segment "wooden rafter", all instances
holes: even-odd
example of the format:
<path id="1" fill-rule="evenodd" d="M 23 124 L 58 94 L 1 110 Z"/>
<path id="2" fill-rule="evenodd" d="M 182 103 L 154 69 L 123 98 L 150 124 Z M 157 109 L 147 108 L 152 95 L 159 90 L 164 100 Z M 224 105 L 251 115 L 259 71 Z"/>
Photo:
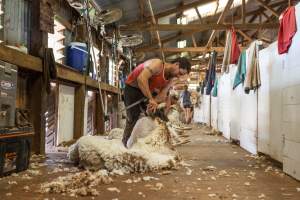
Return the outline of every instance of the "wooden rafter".
<path id="1" fill-rule="evenodd" d="M 144 0 L 137 0 L 138 2 L 140 13 L 140 18 L 142 22 L 144 21 L 145 13 L 145 8 L 144 10 L 145 7 Z"/>
<path id="2" fill-rule="evenodd" d="M 244 38 L 251 42 L 252 40 L 252 38 L 248 35 L 246 34 L 248 33 L 246 33 L 241 30 L 237 30 L 237 32 L 241 34 Z"/>
<path id="3" fill-rule="evenodd" d="M 280 12 L 279 13 L 283 11 L 286 7 L 285 5 L 281 5 L 276 11 L 276 12 Z M 267 22 L 274 20 L 272 19 L 277 17 L 273 16 L 264 21 L 264 23 L 269 23 Z M 258 29 L 251 35 L 251 39 L 252 38 L 258 33 L 260 29 Z"/>
<path id="4" fill-rule="evenodd" d="M 246 22 L 246 16 L 245 18 L 246 9 L 245 0 L 242 0 L 242 23 L 245 24 Z"/>
<path id="5" fill-rule="evenodd" d="M 258 2 L 266 9 L 270 11 L 273 15 L 279 18 L 279 14 L 271 7 L 266 4 L 267 3 L 261 0 L 255 0 Z"/>
<path id="6" fill-rule="evenodd" d="M 203 23 L 202 17 L 198 9 L 198 7 L 195 7 L 195 10 L 197 14 L 198 18 L 198 20 L 199 20 L 202 25 Z"/>
<path id="7" fill-rule="evenodd" d="M 194 8 L 194 7 L 204 5 L 211 2 L 218 1 L 216 0 L 198 0 L 192 3 L 183 5 L 180 7 L 173 8 L 162 12 L 158 13 L 155 15 L 154 16 L 156 19 L 168 16 L 169 15 L 182 12 L 189 9 Z M 133 25 L 142 24 L 139 20 L 137 21 L 133 21 L 135 22 L 128 23 L 129 26 L 129 24 Z M 145 18 L 145 21 L 149 21 L 150 22 L 152 18 L 152 16 L 149 16 Z"/>
<path id="8" fill-rule="evenodd" d="M 187 31 L 196 31 L 194 32 L 190 32 L 190 35 L 196 32 L 198 32 L 210 30 L 225 30 L 233 26 L 237 29 L 247 30 L 251 30 L 259 28 L 270 29 L 278 28 L 279 23 L 275 22 L 273 23 L 265 23 L 263 24 L 257 23 L 239 24 L 241 23 L 231 24 L 155 24 L 151 26 L 146 26 L 140 29 L 137 29 L 137 26 L 135 30 L 144 31 L 149 31 L 153 30 L 162 31 L 180 31 L 178 30 Z M 123 29 L 123 28 L 120 30 L 127 30 L 128 32 L 128 29 Z"/>
<path id="9" fill-rule="evenodd" d="M 171 47 L 169 48 L 165 47 L 161 49 L 165 52 L 206 52 L 211 51 L 222 52 L 224 51 L 224 47 L 212 47 L 208 48 L 204 47 L 193 47 L 179 48 L 175 48 Z M 159 47 L 158 49 L 154 49 L 151 51 L 160 51 Z M 136 51 L 139 52 L 140 52 L 140 50 Z"/>
<path id="10" fill-rule="evenodd" d="M 223 23 L 225 16 L 227 12 L 230 8 L 233 2 L 233 0 L 228 0 L 228 1 L 224 9 L 219 18 L 217 22 L 217 25 L 219 25 Z M 207 47 L 211 46 L 212 43 L 215 37 L 217 32 L 216 29 L 213 29 L 213 30 L 206 45 Z"/>
<path id="11" fill-rule="evenodd" d="M 156 30 L 156 33 L 159 44 L 161 54 L 163 62 L 165 62 L 165 58 L 164 53 L 162 49 L 162 45 L 160 37 L 159 32 L 160 31 Z M 151 0 L 148 0 L 149 7 L 152 18 L 152 22 L 153 24 L 157 24 L 157 22 L 154 16 L 153 8 L 152 7 Z"/>
<path id="12" fill-rule="evenodd" d="M 192 40 L 194 48 L 195 47 L 197 47 L 197 43 L 194 35 L 192 35 Z"/>
<path id="13" fill-rule="evenodd" d="M 162 38 L 161 39 L 162 44 L 165 44 L 169 42 L 187 37 L 198 32 L 199 31 L 184 31 L 181 33 L 171 34 L 166 36 Z M 265 10 L 265 8 L 263 7 L 261 7 L 257 9 L 252 11 L 247 11 L 245 14 L 245 18 L 251 16 L 258 16 L 259 13 Z M 270 7 L 274 8 L 278 6 L 287 6 L 288 4 L 289 3 L 285 0 L 283 0 L 278 2 L 269 4 Z M 151 51 L 156 48 L 156 45 L 154 44 L 150 45 L 147 45 L 142 47 L 136 48 L 142 51 Z M 234 20 L 237 21 L 242 19 L 242 16 L 240 15 L 236 15 L 238 16 L 234 16 Z M 202 18 L 203 20 L 212 19 L 212 16 L 207 16 L 209 17 Z M 167 57 L 168 56 L 171 56 L 175 54 L 173 53 L 168 53 Z M 249 38 L 244 37 L 247 39 L 253 38 L 253 36 L 251 34 Z M 195 20 L 195 22 L 199 22 L 199 20 Z M 226 17 L 227 21 L 229 18 L 230 17 Z M 242 32 L 246 33 L 245 31 Z"/>

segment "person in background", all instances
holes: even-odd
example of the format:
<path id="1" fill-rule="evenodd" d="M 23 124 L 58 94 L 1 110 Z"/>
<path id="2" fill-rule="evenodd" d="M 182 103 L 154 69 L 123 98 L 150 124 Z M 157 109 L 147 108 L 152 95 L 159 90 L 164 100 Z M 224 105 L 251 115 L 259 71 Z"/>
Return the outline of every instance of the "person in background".
<path id="1" fill-rule="evenodd" d="M 127 142 L 136 123 L 139 117 L 143 110 L 147 109 L 147 112 L 154 112 L 156 109 L 159 103 L 165 102 L 167 98 L 167 95 L 171 87 L 177 82 L 179 77 L 189 73 L 191 69 L 191 65 L 189 61 L 185 57 L 181 57 L 176 59 L 171 63 L 165 63 L 159 59 L 151 59 L 147 60 L 136 67 L 129 75 L 125 83 L 124 96 L 124 102 L 126 107 L 127 107 L 142 99 L 148 99 L 148 105 L 143 102 L 128 109 L 126 111 L 127 116 L 125 128 L 122 141 L 125 147 L 127 147 Z"/>
<path id="2" fill-rule="evenodd" d="M 188 86 L 186 84 L 184 87 L 184 90 L 181 95 L 183 108 L 184 109 L 185 119 L 185 123 L 190 123 L 191 119 L 191 110 L 192 106 L 191 99 L 191 94 L 188 90 Z"/>

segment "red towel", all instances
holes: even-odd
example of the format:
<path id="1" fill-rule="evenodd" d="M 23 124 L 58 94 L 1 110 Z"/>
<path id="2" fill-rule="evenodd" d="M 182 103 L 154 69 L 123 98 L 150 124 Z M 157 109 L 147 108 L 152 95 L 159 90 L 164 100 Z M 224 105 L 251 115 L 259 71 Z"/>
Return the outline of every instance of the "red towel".
<path id="1" fill-rule="evenodd" d="M 232 42 L 231 55 L 230 64 L 237 64 L 240 54 L 241 53 L 240 50 L 238 43 L 237 36 L 235 31 L 233 27 L 231 30 L 232 38 Z"/>
<path id="2" fill-rule="evenodd" d="M 295 12 L 295 8 L 296 7 L 292 6 L 288 8 L 282 13 L 280 21 L 280 25 L 278 39 L 278 50 L 279 54 L 287 53 L 292 42 L 292 39 L 296 32 L 297 32 L 296 19 Z"/>

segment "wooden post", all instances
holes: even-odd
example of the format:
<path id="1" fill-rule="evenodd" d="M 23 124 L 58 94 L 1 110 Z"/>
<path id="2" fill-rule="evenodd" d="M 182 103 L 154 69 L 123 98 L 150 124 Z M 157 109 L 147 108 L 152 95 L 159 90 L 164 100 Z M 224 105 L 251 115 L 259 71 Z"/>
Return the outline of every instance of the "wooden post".
<path id="1" fill-rule="evenodd" d="M 34 135 L 33 148 L 33 152 L 41 154 L 45 154 L 45 115 L 44 117 L 45 109 L 45 103 L 47 100 L 47 96 L 43 82 L 42 75 L 37 73 L 32 75 L 29 81 L 29 85 L 31 85 L 29 92 L 28 90 L 29 96 L 29 100 L 28 100 L 30 109 L 31 117 L 31 121 L 33 122 L 35 137 Z M 29 54 L 43 58 L 43 51 L 45 47 L 47 47 L 48 42 L 47 33 L 40 30 L 40 4 L 41 6 L 40 0 L 32 0 L 30 8 L 31 12 L 30 24 L 31 24 L 29 43 Z"/>
<path id="2" fill-rule="evenodd" d="M 43 85 L 42 77 L 37 74 L 34 75 L 37 75 L 27 81 L 30 86 L 31 86 L 28 92 L 28 96 L 29 108 L 31 115 L 31 121 L 33 122 L 34 132 L 33 147 L 32 149 L 35 153 L 40 154 L 45 154 L 45 117 L 44 115 L 45 111 L 45 107 L 46 95 L 45 89 Z"/>
<path id="3" fill-rule="evenodd" d="M 211 129 L 212 125 L 212 118 L 211 120 L 212 116 L 212 108 L 211 103 L 212 105 L 211 101 L 212 102 L 211 94 L 210 93 L 209 100 L 209 126 Z"/>
<path id="4" fill-rule="evenodd" d="M 31 3 L 31 19 L 30 39 L 29 54 L 34 56 L 43 57 L 43 51 L 44 47 L 47 47 L 48 41 L 48 37 L 47 33 L 40 30 L 40 7 L 41 3 L 40 0 L 32 0 Z"/>
<path id="5" fill-rule="evenodd" d="M 245 24 L 246 22 L 246 16 L 245 18 L 246 11 L 245 6 L 246 8 L 245 4 L 245 0 L 242 0 L 242 23 Z"/>
<path id="6" fill-rule="evenodd" d="M 74 139 L 77 139 L 84 135 L 84 117 L 85 99 L 86 89 L 85 85 L 81 85 L 75 88 L 74 111 Z"/>
<path id="7" fill-rule="evenodd" d="M 101 103 L 102 105 L 101 98 L 99 92 L 97 92 L 96 97 L 96 123 L 97 135 L 100 135 L 104 134 L 105 129 L 104 118 L 104 110 L 102 110 Z"/>

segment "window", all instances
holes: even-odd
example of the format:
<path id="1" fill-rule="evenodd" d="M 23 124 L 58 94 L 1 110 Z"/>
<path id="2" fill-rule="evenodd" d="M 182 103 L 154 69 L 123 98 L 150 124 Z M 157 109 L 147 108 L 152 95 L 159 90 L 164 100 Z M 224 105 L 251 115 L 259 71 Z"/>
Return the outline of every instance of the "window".
<path id="1" fill-rule="evenodd" d="M 12 46 L 19 47 L 23 52 L 27 52 L 28 39 L 30 30 L 29 24 L 30 20 L 29 0 L 0 0 L 0 40 L 5 42 L 5 44 Z"/>
<path id="2" fill-rule="evenodd" d="M 185 16 L 181 16 L 183 17 L 177 18 L 177 24 L 187 24 L 187 17 Z"/>
<path id="3" fill-rule="evenodd" d="M 178 41 L 177 43 L 177 47 L 180 48 L 185 48 L 186 46 L 186 40 L 181 40 L 183 41 Z"/>
<path id="4" fill-rule="evenodd" d="M 201 12 L 201 17 L 207 17 L 213 15 L 214 15 L 215 12 L 218 13 L 222 12 L 224 9 L 228 1 L 229 0 L 219 0 L 217 4 L 217 1 L 205 4 L 206 5 L 198 6 L 197 8 L 199 12 L 200 14 Z M 189 23 L 198 19 L 198 17 L 197 13 L 194 8 L 188 10 L 183 13 L 186 17 L 187 19 L 187 23 Z M 242 0 L 234 0 L 232 5 L 231 8 L 234 8 L 238 6 L 242 5 Z M 246 3 L 250 0 L 245 0 L 245 4 Z"/>
<path id="5" fill-rule="evenodd" d="M 62 25 L 59 21 L 55 19 L 54 24 L 54 34 L 48 34 L 48 46 L 49 48 L 53 48 L 53 51 L 56 62 L 61 63 L 63 63 L 65 57 L 64 53 L 65 49 L 65 33 L 66 27 Z"/>

